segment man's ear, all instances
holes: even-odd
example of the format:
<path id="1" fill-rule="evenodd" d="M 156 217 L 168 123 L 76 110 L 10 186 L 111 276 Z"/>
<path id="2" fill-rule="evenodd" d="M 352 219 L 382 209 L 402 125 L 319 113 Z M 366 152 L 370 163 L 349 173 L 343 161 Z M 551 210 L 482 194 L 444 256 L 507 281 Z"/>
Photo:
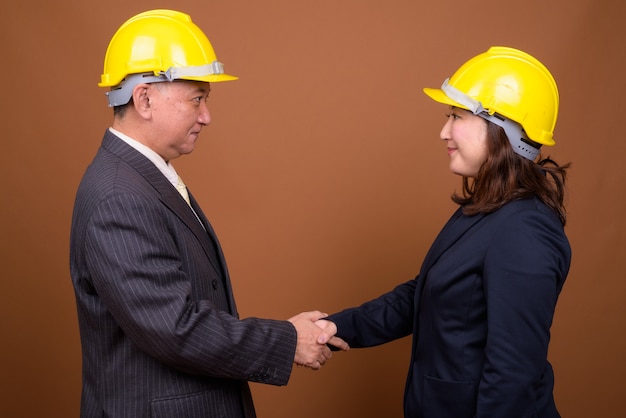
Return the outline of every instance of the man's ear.
<path id="1" fill-rule="evenodd" d="M 151 103 L 150 98 L 151 90 L 150 85 L 146 83 L 142 83 L 135 86 L 132 93 L 133 104 L 135 109 L 138 114 L 145 118 L 149 118 L 151 114 Z"/>

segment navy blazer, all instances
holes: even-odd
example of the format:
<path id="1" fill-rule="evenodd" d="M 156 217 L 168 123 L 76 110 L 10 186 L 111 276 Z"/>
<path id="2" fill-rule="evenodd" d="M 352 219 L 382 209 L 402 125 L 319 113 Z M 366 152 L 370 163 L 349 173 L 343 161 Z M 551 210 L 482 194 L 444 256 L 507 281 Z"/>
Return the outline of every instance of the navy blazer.
<path id="1" fill-rule="evenodd" d="M 394 290 L 358 307 L 345 310 L 330 317 L 338 326 L 338 335 L 354 347 L 374 346 L 412 334 L 413 338 L 411 358 L 405 390 L 404 410 L 406 418 L 474 418 L 559 417 L 552 394 L 554 381 L 553 371 L 547 359 L 550 330 L 557 300 L 570 266 L 571 250 L 560 220 L 552 210 L 536 199 L 517 200 L 488 215 L 464 216 L 460 208 L 449 220 L 432 245 L 416 278 L 398 286 Z"/>
<path id="2" fill-rule="evenodd" d="M 223 254 L 214 231 L 191 194 L 190 198 L 196 215 L 172 185 L 150 160 L 108 131 L 95 158 L 86 171 L 77 192 L 72 223 L 70 249 L 70 267 L 76 298 L 83 356 L 83 381 L 81 417 L 186 417 L 255 417 L 247 380 L 279 385 L 287 384 L 292 368 L 296 343 L 296 330 L 289 322 L 254 318 L 239 320 Z"/>

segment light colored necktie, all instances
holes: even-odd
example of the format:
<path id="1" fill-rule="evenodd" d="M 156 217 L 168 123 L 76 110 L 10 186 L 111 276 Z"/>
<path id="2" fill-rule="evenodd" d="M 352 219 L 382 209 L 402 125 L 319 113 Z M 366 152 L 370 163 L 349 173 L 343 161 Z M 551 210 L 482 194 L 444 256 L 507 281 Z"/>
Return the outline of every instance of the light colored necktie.
<path id="1" fill-rule="evenodd" d="M 190 207 L 191 205 L 190 200 L 187 188 L 183 181 L 181 177 L 179 175 L 178 179 L 178 183 L 176 187 L 178 191 L 187 203 Z"/>
<path id="2" fill-rule="evenodd" d="M 178 180 L 178 182 L 176 188 L 181 195 L 190 207 L 196 218 L 202 227 L 206 230 L 205 226 L 202 223 L 199 216 L 198 215 L 191 205 L 189 196 L 187 188 L 183 181 L 181 177 L 179 175 Z"/>

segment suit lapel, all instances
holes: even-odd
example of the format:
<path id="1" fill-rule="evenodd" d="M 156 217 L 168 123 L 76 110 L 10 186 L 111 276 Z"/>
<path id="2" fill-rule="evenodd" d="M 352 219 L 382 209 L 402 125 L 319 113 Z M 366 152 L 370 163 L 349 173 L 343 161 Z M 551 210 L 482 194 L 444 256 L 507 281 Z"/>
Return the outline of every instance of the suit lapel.
<path id="1" fill-rule="evenodd" d="M 211 241 L 214 246 L 214 250 L 216 254 L 216 262 L 218 262 L 221 274 L 224 280 L 231 309 L 231 313 L 238 316 L 234 298 L 233 291 L 228 271 L 226 265 L 225 258 L 218 240 L 217 235 L 195 199 L 192 193 L 189 191 L 190 202 L 193 209 L 197 215 L 205 230 L 206 230 L 205 235 L 208 235 Z"/>
<path id="2" fill-rule="evenodd" d="M 425 278 L 430 268 L 434 265 L 444 252 L 456 242 L 470 229 L 486 215 L 480 214 L 472 216 L 464 216 L 462 212 L 462 208 L 459 208 L 452 216 L 444 226 L 430 248 L 425 258 L 420 271 L 420 277 Z"/>
<path id="3" fill-rule="evenodd" d="M 460 207 L 451 217 L 444 226 L 430 248 L 421 267 L 416 288 L 414 304 L 414 318 L 413 328 L 412 357 L 417 351 L 417 345 L 419 333 L 419 321 L 417 320 L 421 306 L 421 300 L 426 280 L 428 280 L 428 273 L 431 268 L 450 247 L 459 240 L 462 236 L 485 216 L 484 214 L 479 214 L 472 216 L 464 216 Z"/>
<path id="4" fill-rule="evenodd" d="M 102 147 L 118 156 L 137 171 L 154 189 L 162 203 L 178 216 L 181 220 L 193 233 L 200 243 L 214 269 L 220 276 L 225 277 L 218 249 L 219 245 L 214 245 L 217 241 L 215 236 L 210 227 L 205 230 L 192 210 L 176 189 L 149 159 L 119 138 L 107 130 L 104 137 Z M 209 223 L 203 221 L 207 227 Z"/>

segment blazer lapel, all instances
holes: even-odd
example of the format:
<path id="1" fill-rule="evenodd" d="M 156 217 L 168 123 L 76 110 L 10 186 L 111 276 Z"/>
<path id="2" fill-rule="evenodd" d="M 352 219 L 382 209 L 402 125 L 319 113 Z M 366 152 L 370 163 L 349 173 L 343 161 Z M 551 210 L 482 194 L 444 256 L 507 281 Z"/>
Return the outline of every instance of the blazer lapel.
<path id="1" fill-rule="evenodd" d="M 219 264 L 220 271 L 223 278 L 230 304 L 232 314 L 238 317 L 237 309 L 235 304 L 234 295 L 224 255 L 215 232 L 210 223 L 204 214 L 191 192 L 189 190 L 189 195 L 192 208 L 193 208 L 206 232 L 205 233 L 210 239 L 216 254 L 216 260 Z"/>
<path id="2" fill-rule="evenodd" d="M 484 218 L 485 214 L 479 214 L 472 216 L 464 216 L 460 207 L 451 217 L 444 226 L 430 248 L 422 264 L 418 278 L 415 294 L 414 311 L 415 318 L 413 325 L 413 329 L 412 356 L 416 354 L 419 331 L 419 321 L 417 320 L 421 306 L 421 300 L 426 280 L 430 269 L 448 249 L 464 235 L 475 224 Z"/>
<path id="3" fill-rule="evenodd" d="M 189 227 L 201 244 L 211 264 L 219 275 L 224 277 L 224 270 L 221 265 L 221 261 L 218 256 L 220 252 L 216 250 L 217 245 L 213 245 L 216 240 L 215 235 L 209 236 L 209 229 L 205 230 L 192 210 L 176 189 L 149 159 L 119 138 L 107 130 L 104 137 L 102 147 L 115 154 L 125 161 L 139 173 L 155 190 L 158 195 L 161 202 L 180 218 L 183 223 Z"/>
<path id="4" fill-rule="evenodd" d="M 472 216 L 464 216 L 462 212 L 462 208 L 459 208 L 452 216 L 444 226 L 435 240 L 428 252 L 425 258 L 420 271 L 420 278 L 425 279 L 428 271 L 437 261 L 445 251 L 461 238 L 471 227 L 484 218 L 485 214 L 479 214 Z"/>

